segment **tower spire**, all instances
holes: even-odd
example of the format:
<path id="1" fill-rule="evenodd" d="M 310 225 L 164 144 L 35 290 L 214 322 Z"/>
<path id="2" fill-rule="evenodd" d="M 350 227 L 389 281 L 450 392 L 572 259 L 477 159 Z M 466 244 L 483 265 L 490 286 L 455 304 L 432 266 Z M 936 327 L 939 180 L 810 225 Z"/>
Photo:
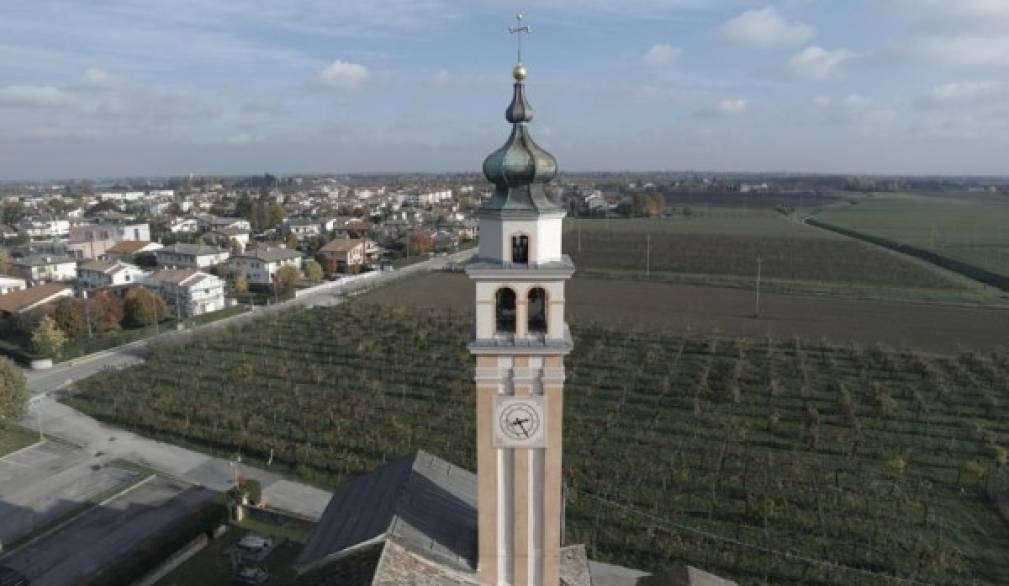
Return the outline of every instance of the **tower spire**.
<path id="1" fill-rule="evenodd" d="M 520 13 L 515 14 L 516 24 L 508 27 L 508 32 L 517 36 L 517 66 L 522 66 L 522 34 L 530 34 L 532 31 L 528 25 L 523 24 L 524 15 Z"/>

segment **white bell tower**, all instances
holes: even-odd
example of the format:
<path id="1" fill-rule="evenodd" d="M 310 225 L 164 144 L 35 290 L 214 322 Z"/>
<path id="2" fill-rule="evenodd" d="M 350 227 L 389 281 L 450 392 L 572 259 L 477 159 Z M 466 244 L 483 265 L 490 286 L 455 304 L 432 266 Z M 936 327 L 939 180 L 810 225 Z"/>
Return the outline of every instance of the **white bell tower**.
<path id="1" fill-rule="evenodd" d="M 571 260 L 562 253 L 562 226 L 565 210 L 549 199 L 543 186 L 557 175 L 556 159 L 533 142 L 527 127 L 534 114 L 525 97 L 526 69 L 520 64 L 514 68 L 514 97 L 505 114 L 513 129 L 507 142 L 484 161 L 484 174 L 497 188 L 489 201 L 479 210 L 480 240 L 479 252 L 466 269 L 476 288 L 476 325 L 468 348 L 476 358 L 476 383 L 478 510 L 478 579 L 485 584 L 499 586 L 558 586 L 563 507 L 562 474 L 564 387 L 564 356 L 574 348 L 564 315 L 565 283 L 575 271 Z M 529 32 L 523 26 L 512 32 Z"/>

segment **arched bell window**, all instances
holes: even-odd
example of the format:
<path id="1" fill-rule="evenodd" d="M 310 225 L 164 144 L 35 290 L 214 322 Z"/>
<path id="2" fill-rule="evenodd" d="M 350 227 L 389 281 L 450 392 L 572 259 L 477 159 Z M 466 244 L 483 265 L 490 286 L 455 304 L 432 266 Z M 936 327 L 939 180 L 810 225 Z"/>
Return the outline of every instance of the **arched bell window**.
<path id="1" fill-rule="evenodd" d="M 516 235 L 512 237 L 512 263 L 525 264 L 528 264 L 529 242 L 528 237 L 524 235 Z"/>
<path id="2" fill-rule="evenodd" d="M 538 287 L 530 290 L 528 296 L 528 332 L 544 334 L 547 332 L 547 304 L 546 293 L 544 289 Z"/>
<path id="3" fill-rule="evenodd" d="M 514 334 L 516 331 L 516 294 L 511 288 L 502 288 L 497 291 L 496 296 L 496 333 L 501 334 Z"/>

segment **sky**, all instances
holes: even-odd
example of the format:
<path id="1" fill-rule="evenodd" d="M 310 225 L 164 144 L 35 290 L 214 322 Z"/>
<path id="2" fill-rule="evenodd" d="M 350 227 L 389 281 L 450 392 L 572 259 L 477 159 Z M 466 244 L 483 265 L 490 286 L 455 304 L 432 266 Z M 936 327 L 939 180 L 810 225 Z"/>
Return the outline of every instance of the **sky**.
<path id="1" fill-rule="evenodd" d="M 260 173 L 449 172 L 478 170 L 484 157 L 505 141 L 508 129 L 502 114 L 510 99 L 516 40 L 505 31 L 519 11 L 534 31 L 523 40 L 528 96 L 536 112 L 532 134 L 568 171 L 687 171 L 1009 175 L 1009 0 L 283 0 L 5 0 L 0 21 L 0 179 L 22 179 Z"/>

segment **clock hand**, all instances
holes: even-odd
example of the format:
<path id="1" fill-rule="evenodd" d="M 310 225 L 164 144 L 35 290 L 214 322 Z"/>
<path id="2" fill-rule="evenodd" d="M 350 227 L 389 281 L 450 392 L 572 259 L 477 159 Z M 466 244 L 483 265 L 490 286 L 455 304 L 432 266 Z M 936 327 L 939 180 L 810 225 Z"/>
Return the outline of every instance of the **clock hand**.
<path id="1" fill-rule="evenodd" d="M 518 425 L 526 437 L 530 437 L 528 431 L 525 427 L 524 424 L 529 421 L 529 418 L 522 419 L 516 418 L 513 422 L 513 424 Z"/>

